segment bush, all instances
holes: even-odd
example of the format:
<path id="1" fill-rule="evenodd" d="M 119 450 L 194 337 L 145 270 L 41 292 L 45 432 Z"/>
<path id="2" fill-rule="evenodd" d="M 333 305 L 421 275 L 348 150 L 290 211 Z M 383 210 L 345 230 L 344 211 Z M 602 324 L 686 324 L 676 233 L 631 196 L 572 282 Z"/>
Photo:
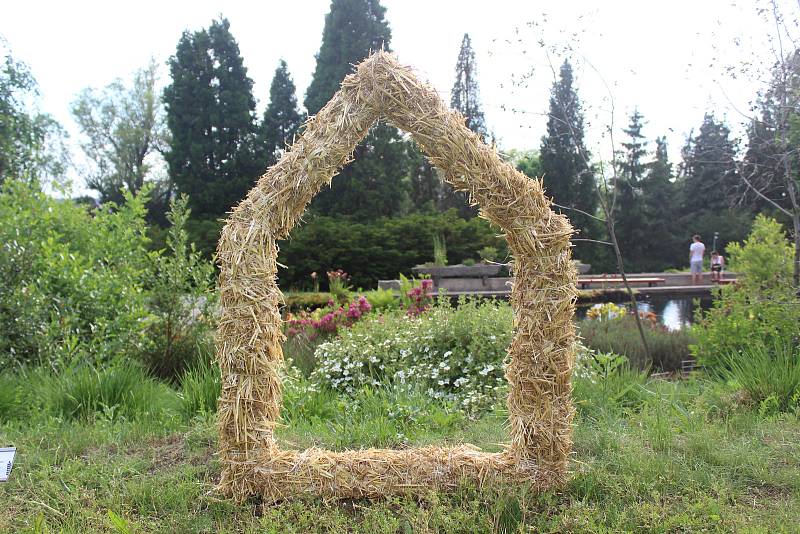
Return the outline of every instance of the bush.
<path id="1" fill-rule="evenodd" d="M 216 295 L 212 292 L 214 271 L 210 263 L 202 259 L 193 244 L 189 244 L 185 227 L 190 214 L 187 197 L 182 196 L 172 202 L 167 218 L 171 224 L 166 237 L 166 250 L 152 253 L 152 276 L 149 281 L 148 304 L 153 316 L 148 328 L 149 344 L 142 354 L 145 364 L 156 376 L 175 381 L 187 368 L 196 363 L 202 352 L 212 351 L 209 332 L 213 326 L 212 310 Z"/>
<path id="2" fill-rule="evenodd" d="M 671 331 L 654 321 L 643 319 L 643 325 L 650 352 L 651 359 L 647 358 L 634 316 L 624 315 L 619 317 L 603 320 L 584 320 L 579 323 L 579 331 L 584 343 L 591 349 L 600 353 L 613 353 L 626 356 L 632 366 L 641 370 L 652 368 L 662 371 L 675 371 L 681 369 L 681 362 L 691 356 L 690 346 L 692 339 L 690 332 L 686 330 Z"/>
<path id="3" fill-rule="evenodd" d="M 318 366 L 311 376 L 316 384 L 352 395 L 365 386 L 376 386 L 387 383 L 399 385 L 414 384 L 422 388 L 432 398 L 456 401 L 467 411 L 483 408 L 495 402 L 504 383 L 503 363 L 512 335 L 512 311 L 508 304 L 494 301 L 462 299 L 457 307 L 452 307 L 447 299 L 441 299 L 430 311 L 414 318 L 398 310 L 382 316 L 371 316 L 342 332 L 337 338 L 318 347 L 315 354 Z"/>
<path id="4" fill-rule="evenodd" d="M 138 353 L 148 342 L 144 326 L 151 317 L 147 308 L 144 282 L 147 277 L 149 258 L 147 251 L 144 196 L 127 196 L 124 206 L 106 205 L 92 213 L 69 200 L 53 199 L 25 184 L 8 179 L 0 189 L 0 276 L 4 286 L 0 296 L 0 368 L 31 363 L 66 364 L 79 359 L 100 363 Z"/>
<path id="5" fill-rule="evenodd" d="M 605 413 L 618 414 L 627 409 L 633 409 L 642 404 L 646 395 L 643 387 L 647 381 L 647 374 L 630 366 L 626 357 L 618 354 L 597 352 L 581 347 L 577 352 L 576 363 L 573 373 L 573 396 L 578 412 L 589 417 L 597 417 Z"/>
<path id="6" fill-rule="evenodd" d="M 57 375 L 41 370 L 31 376 L 30 382 L 34 389 L 39 402 L 47 413 L 68 419 L 87 419 L 100 415 L 111 418 L 122 417 L 129 419 L 144 419 L 159 418 L 170 412 L 174 412 L 177 407 L 177 397 L 169 387 L 159 383 L 148 377 L 142 368 L 136 365 L 115 365 L 105 368 L 96 368 L 89 365 L 84 365 L 66 370 Z"/>
<path id="7" fill-rule="evenodd" d="M 740 353 L 729 353 L 721 357 L 718 373 L 721 378 L 735 387 L 742 389 L 754 404 L 771 410 L 773 406 L 776 411 L 783 411 L 800 406 L 800 348 L 779 340 L 767 345 L 752 345 Z"/>
<path id="8" fill-rule="evenodd" d="M 280 243 L 279 263 L 284 266 L 279 271 L 279 283 L 283 289 L 312 289 L 314 283 L 310 277 L 311 272 L 323 273 L 332 268 L 340 268 L 347 272 L 354 287 L 370 288 L 376 286 L 379 279 L 396 279 L 399 272 L 409 276 L 413 267 L 433 260 L 432 241 L 437 234 L 447 242 L 447 264 L 454 265 L 466 258 L 475 258 L 482 247 L 491 246 L 496 248 L 500 259 L 507 257 L 507 244 L 484 219 L 476 218 L 466 220 L 458 217 L 454 210 L 438 214 L 415 214 L 403 217 L 379 219 L 365 224 L 341 217 L 313 217 L 305 224 L 293 230 L 289 239 Z"/>
<path id="9" fill-rule="evenodd" d="M 181 390 L 182 410 L 187 419 L 199 414 L 205 415 L 216 413 L 218 400 L 221 389 L 221 373 L 219 367 L 212 362 L 201 359 L 186 371 L 181 380 Z"/>
<path id="10" fill-rule="evenodd" d="M 285 310 L 292 311 L 297 311 L 305 309 L 312 309 L 327 306 L 329 302 L 333 298 L 331 294 L 326 292 L 284 292 Z"/>
<path id="11" fill-rule="evenodd" d="M 399 305 L 399 301 L 394 291 L 390 289 L 377 289 L 370 291 L 364 292 L 363 296 L 367 298 L 374 311 L 379 312 L 397 308 Z"/>
<path id="12" fill-rule="evenodd" d="M 737 284 L 719 288 L 711 309 L 705 313 L 699 312 L 692 332 L 697 342 L 691 347 L 701 364 L 711 367 L 719 365 L 721 358 L 746 352 L 753 347 L 771 346 L 776 340 L 789 344 L 800 344 L 800 305 L 791 280 L 791 274 L 793 251 L 780 226 L 775 220 L 759 215 L 755 220 L 751 234 L 743 244 L 733 244 L 728 247 L 732 267 L 742 276 Z"/>

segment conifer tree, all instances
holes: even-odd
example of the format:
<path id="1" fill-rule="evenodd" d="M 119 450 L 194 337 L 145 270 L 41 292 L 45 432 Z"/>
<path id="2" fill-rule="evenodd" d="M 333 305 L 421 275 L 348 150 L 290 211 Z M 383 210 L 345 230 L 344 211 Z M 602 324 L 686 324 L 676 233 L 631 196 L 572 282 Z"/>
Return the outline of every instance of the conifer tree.
<path id="1" fill-rule="evenodd" d="M 643 117 L 637 110 L 631 115 L 629 126 L 623 130 L 627 137 L 627 141 L 622 143 L 623 150 L 618 155 L 620 173 L 615 182 L 614 224 L 620 248 L 629 265 L 633 269 L 638 269 L 646 247 L 646 242 L 645 213 L 642 188 L 646 167 L 644 160 L 647 142 L 642 134 Z"/>
<path id="2" fill-rule="evenodd" d="M 672 165 L 669 161 L 666 138 L 662 136 L 656 139 L 655 159 L 648 165 L 646 174 L 642 182 L 642 194 L 644 218 L 643 225 L 646 229 L 644 253 L 639 262 L 640 269 L 646 271 L 659 271 L 673 266 L 681 257 L 682 247 L 679 234 L 676 230 L 677 206 L 677 188 L 673 181 Z"/>
<path id="3" fill-rule="evenodd" d="M 466 126 L 471 130 L 485 139 L 487 134 L 484 116 L 480 102 L 475 55 L 469 35 L 465 32 L 462 42 L 456 66 L 456 79 L 451 94 L 451 108 L 459 112 L 466 120 Z"/>
<path id="4" fill-rule="evenodd" d="M 225 18 L 213 21 L 209 28 L 193 32 L 184 32 L 178 43 L 175 55 L 169 61 L 172 84 L 165 89 L 164 100 L 167 111 L 167 123 L 172 135 L 170 149 L 166 155 L 170 175 L 178 190 L 189 195 L 194 217 L 203 218 L 220 216 L 241 200 L 263 170 L 263 161 L 256 156 L 254 111 L 255 101 L 252 92 L 253 81 L 248 77 L 237 43 L 231 33 L 229 23 Z"/>
<path id="5" fill-rule="evenodd" d="M 287 62 L 281 60 L 273 78 L 270 89 L 270 100 L 264 114 L 263 120 L 260 126 L 260 143 L 267 166 L 274 164 L 288 144 L 292 142 L 293 138 L 298 131 L 304 119 L 298 108 L 295 86 L 288 71 Z"/>
<path id="6" fill-rule="evenodd" d="M 591 155 L 584 142 L 584 121 L 581 103 L 574 85 L 573 71 L 569 62 L 565 60 L 560 69 L 558 78 L 551 89 L 547 127 L 547 134 L 543 136 L 540 151 L 540 163 L 546 195 L 552 197 L 557 206 L 553 207 L 558 211 L 563 211 L 569 218 L 578 233 L 576 237 L 594 239 L 602 235 L 602 226 L 594 219 L 575 210 L 577 209 L 593 215 L 597 212 L 598 201 L 594 174 L 588 163 Z M 608 254 L 594 247 L 580 243 L 576 248 L 576 256 L 586 262 Z"/>
<path id="7" fill-rule="evenodd" d="M 717 121 L 712 113 L 706 113 L 698 135 L 689 141 L 685 150 L 683 193 L 683 206 L 685 214 L 697 213 L 706 210 L 723 210 L 730 206 L 731 202 L 736 196 L 741 187 L 736 171 L 736 143 L 729 138 L 730 130 L 723 122 Z"/>
<path id="8" fill-rule="evenodd" d="M 313 209 L 322 214 L 351 216 L 363 220 L 384 216 L 396 215 L 407 206 L 408 160 L 408 144 L 394 127 L 382 123 L 375 126 L 364 141 L 355 150 L 353 162 L 342 170 L 333 180 L 331 188 L 322 190 L 315 198 L 312 205 Z M 313 78 L 306 94 L 305 106 L 310 115 L 317 113 L 336 92 L 345 76 L 351 72 L 353 65 L 358 63 L 374 51 L 389 48 L 391 33 L 384 16 L 385 10 L 377 0 L 332 0 L 330 12 L 326 16 L 321 45 Z"/>
<path id="9" fill-rule="evenodd" d="M 485 140 L 487 136 L 487 130 L 485 120 L 480 101 L 475 55 L 469 35 L 465 33 L 463 37 L 456 65 L 455 81 L 451 93 L 451 108 L 459 113 L 464 117 L 466 126 Z M 440 187 L 441 191 L 440 208 L 445 209 L 457 209 L 461 217 L 468 218 L 476 216 L 478 211 L 477 207 L 469 205 L 468 195 L 462 192 L 456 192 L 447 184 L 442 183 Z"/>

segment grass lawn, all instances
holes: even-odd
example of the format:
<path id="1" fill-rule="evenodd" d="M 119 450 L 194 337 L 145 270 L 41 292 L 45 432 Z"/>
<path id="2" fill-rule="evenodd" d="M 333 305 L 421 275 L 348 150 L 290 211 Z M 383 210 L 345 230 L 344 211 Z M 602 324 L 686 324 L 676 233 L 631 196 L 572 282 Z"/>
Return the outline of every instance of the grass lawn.
<path id="1" fill-rule="evenodd" d="M 751 410 L 725 409 L 703 400 L 702 383 L 685 384 L 648 383 L 648 400 L 631 410 L 581 407 L 576 421 L 573 477 L 564 491 L 535 495 L 524 487 L 494 487 L 481 490 L 465 485 L 450 493 L 431 492 L 417 497 L 393 497 L 373 502 L 362 500 L 324 503 L 320 500 L 290 501 L 267 507 L 254 502 L 236 506 L 213 493 L 220 468 L 215 457 L 216 438 L 213 417 L 196 418 L 189 426 L 178 417 L 158 421 L 131 422 L 107 417 L 83 422 L 65 422 L 53 419 L 31 423 L 8 423 L 0 428 L 0 442 L 18 446 L 18 458 L 10 481 L 0 486 L 4 510 L 0 517 L 0 532 L 370 532 L 608 532 L 631 531 L 660 532 L 693 531 L 800 532 L 800 421 L 796 414 L 765 417 Z M 504 434 L 504 413 L 500 408 L 475 421 L 438 409 L 399 417 L 373 413 L 379 403 L 327 402 L 324 417 L 297 418 L 281 431 L 282 440 L 300 446 L 318 444 L 339 448 L 361 442 L 365 445 L 417 445 L 445 439 L 450 442 L 467 441 L 487 449 L 496 449 Z"/>

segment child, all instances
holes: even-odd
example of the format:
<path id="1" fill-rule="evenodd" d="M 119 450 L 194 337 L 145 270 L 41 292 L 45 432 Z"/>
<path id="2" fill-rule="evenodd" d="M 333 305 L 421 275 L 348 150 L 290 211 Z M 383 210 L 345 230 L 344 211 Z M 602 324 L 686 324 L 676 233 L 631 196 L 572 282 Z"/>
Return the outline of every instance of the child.
<path id="1" fill-rule="evenodd" d="M 711 255 L 711 282 L 720 282 L 722 275 L 722 271 L 724 267 L 724 259 L 717 251 L 713 251 Z"/>

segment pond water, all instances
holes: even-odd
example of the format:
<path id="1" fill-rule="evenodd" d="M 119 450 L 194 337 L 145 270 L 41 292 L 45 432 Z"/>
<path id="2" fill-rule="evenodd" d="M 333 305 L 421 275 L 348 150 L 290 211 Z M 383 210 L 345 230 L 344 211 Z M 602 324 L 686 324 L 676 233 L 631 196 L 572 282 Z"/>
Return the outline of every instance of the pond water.
<path id="1" fill-rule="evenodd" d="M 640 296 L 637 301 L 641 313 L 654 312 L 658 318 L 659 322 L 671 330 L 679 330 L 692 324 L 694 318 L 695 310 L 699 308 L 705 310 L 709 309 L 711 305 L 711 297 L 699 298 L 695 297 L 652 295 L 648 296 Z M 586 313 L 593 305 L 579 305 L 576 310 L 576 317 L 580 319 L 585 318 Z M 617 300 L 616 304 L 623 304 Z"/>

